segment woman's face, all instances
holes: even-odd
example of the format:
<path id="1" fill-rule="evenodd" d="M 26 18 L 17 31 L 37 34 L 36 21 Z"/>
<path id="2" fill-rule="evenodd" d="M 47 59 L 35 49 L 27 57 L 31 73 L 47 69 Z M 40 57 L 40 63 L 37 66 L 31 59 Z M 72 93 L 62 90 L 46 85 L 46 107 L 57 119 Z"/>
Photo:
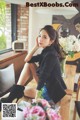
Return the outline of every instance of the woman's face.
<path id="1" fill-rule="evenodd" d="M 53 40 L 51 41 L 49 36 L 45 30 L 42 30 L 39 34 L 38 39 L 38 43 L 40 47 L 45 48 L 48 46 L 50 46 L 53 42 Z"/>

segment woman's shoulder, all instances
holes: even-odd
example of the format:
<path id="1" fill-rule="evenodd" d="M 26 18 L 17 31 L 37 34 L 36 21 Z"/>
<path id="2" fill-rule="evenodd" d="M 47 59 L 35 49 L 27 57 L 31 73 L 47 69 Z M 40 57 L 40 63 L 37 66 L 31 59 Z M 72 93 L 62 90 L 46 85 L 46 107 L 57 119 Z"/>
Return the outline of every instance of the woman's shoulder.
<path id="1" fill-rule="evenodd" d="M 51 47 L 48 47 L 44 49 L 43 50 L 41 54 L 44 56 L 49 57 L 57 57 L 58 55 L 55 49 Z"/>
<path id="2" fill-rule="evenodd" d="M 50 51 L 46 53 L 46 57 L 52 58 L 56 58 L 58 56 L 57 53 Z"/>

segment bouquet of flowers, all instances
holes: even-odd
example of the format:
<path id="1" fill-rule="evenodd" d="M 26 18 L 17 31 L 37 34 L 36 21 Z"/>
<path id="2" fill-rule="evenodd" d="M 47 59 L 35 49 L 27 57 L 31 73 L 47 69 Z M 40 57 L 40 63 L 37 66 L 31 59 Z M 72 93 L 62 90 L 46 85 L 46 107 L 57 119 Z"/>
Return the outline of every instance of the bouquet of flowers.
<path id="1" fill-rule="evenodd" d="M 38 100 L 33 99 L 32 104 L 31 102 L 30 106 L 27 107 L 27 105 L 23 111 L 24 116 L 25 120 L 61 120 L 61 117 L 59 113 L 59 109 L 60 108 L 56 109 L 51 108 L 50 104 L 48 103 L 49 102 L 44 99 L 36 99 Z"/>
<path id="2" fill-rule="evenodd" d="M 63 37 L 59 38 L 59 43 L 63 49 L 64 52 L 72 57 L 73 57 L 75 52 L 79 52 L 80 50 L 80 40 L 77 39 L 76 36 L 72 35 L 67 36 L 69 37 Z"/>

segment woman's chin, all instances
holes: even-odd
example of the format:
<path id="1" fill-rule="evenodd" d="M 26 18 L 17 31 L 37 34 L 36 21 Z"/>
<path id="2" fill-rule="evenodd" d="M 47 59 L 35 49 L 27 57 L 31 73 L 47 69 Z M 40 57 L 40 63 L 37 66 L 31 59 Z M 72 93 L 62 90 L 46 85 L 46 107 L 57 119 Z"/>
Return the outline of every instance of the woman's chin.
<path id="1" fill-rule="evenodd" d="M 46 47 L 41 44 L 39 44 L 39 47 L 44 48 Z"/>
<path id="2" fill-rule="evenodd" d="M 43 45 L 40 44 L 39 47 L 43 48 Z"/>

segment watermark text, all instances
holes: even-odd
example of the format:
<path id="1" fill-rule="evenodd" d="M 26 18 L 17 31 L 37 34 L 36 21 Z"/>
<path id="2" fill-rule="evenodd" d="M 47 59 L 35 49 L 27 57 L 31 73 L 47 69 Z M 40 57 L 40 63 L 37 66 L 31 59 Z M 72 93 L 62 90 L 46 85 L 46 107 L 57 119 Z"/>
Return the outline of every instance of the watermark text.
<path id="1" fill-rule="evenodd" d="M 59 3 L 58 2 L 52 3 L 42 2 L 32 3 L 26 2 L 26 7 L 79 7 L 79 4 L 77 3 L 69 3 L 71 2 Z"/>

